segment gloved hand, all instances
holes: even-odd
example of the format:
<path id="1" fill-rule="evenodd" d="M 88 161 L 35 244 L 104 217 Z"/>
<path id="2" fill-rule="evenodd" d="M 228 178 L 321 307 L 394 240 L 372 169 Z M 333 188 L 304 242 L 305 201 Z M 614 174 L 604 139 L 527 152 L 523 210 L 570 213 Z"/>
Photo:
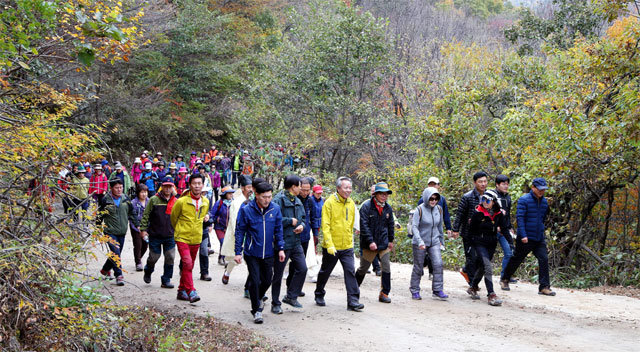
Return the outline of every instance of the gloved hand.
<path id="1" fill-rule="evenodd" d="M 334 256 L 336 255 L 336 248 L 334 246 L 330 246 L 332 247 L 327 248 L 327 253 Z"/>

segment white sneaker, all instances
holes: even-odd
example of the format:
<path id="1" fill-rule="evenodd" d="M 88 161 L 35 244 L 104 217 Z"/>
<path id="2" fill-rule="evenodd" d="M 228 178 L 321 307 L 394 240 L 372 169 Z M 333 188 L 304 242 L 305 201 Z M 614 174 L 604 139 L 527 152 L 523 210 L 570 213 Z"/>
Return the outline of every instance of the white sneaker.
<path id="1" fill-rule="evenodd" d="M 253 316 L 254 316 L 254 323 L 257 324 L 262 324 L 263 322 L 262 312 L 258 311 L 259 312 L 255 312 Z"/>

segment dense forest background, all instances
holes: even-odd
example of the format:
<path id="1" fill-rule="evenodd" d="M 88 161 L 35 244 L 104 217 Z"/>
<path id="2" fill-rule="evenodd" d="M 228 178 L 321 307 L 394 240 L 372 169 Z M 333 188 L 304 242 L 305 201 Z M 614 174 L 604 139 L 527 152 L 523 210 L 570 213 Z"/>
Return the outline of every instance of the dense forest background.
<path id="1" fill-rule="evenodd" d="M 378 179 L 386 179 L 394 190 L 393 205 L 402 215 L 415 203 L 429 176 L 439 177 L 450 203 L 455 205 L 477 170 L 510 175 L 514 200 L 525 192 L 533 177 L 545 176 L 552 187 L 548 194 L 552 212 L 548 222 L 552 266 L 558 281 L 578 288 L 604 284 L 640 286 L 640 115 L 640 35 L 639 2 L 631 0 L 545 0 L 541 1 L 457 0 L 350 1 L 346 0 L 175 0 L 171 1 L 3 0 L 0 18 L 0 147 L 1 266 L 0 343 L 31 326 L 30 316 L 65 297 L 73 308 L 99 301 L 89 293 L 61 290 L 74 286 L 68 270 L 84 252 L 82 245 L 95 236 L 46 212 L 51 200 L 39 192 L 25 193 L 27 183 L 34 179 L 60 193 L 55 184 L 58 170 L 69 162 L 103 157 L 128 164 L 144 148 L 172 155 L 216 144 L 227 150 L 239 143 L 247 146 L 295 143 L 313 152 L 310 172 L 324 179 L 337 175 L 352 175 L 361 192 Z"/>

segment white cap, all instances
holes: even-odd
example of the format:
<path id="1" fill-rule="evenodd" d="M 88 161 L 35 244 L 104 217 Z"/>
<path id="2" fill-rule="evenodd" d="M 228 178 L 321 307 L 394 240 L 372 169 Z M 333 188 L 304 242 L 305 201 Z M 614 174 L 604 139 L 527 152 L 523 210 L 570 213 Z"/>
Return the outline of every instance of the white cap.
<path id="1" fill-rule="evenodd" d="M 436 177 L 430 177 L 428 180 L 427 184 L 429 184 L 433 182 L 437 184 L 439 184 L 440 183 L 438 178 Z"/>
<path id="2" fill-rule="evenodd" d="M 145 164 L 145 169 L 147 170 L 151 170 L 152 168 L 152 164 L 148 162 Z"/>

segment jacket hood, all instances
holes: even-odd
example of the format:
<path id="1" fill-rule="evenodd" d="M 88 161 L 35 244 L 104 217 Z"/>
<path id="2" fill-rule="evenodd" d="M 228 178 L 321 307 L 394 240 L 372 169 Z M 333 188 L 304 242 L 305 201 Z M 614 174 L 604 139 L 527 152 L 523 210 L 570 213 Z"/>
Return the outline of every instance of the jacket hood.
<path id="1" fill-rule="evenodd" d="M 425 206 L 425 207 L 429 207 L 429 199 L 432 195 L 437 194 L 440 199 L 440 195 L 438 191 L 435 187 L 428 187 L 426 188 L 425 188 L 422 194 L 422 199 Z"/>

